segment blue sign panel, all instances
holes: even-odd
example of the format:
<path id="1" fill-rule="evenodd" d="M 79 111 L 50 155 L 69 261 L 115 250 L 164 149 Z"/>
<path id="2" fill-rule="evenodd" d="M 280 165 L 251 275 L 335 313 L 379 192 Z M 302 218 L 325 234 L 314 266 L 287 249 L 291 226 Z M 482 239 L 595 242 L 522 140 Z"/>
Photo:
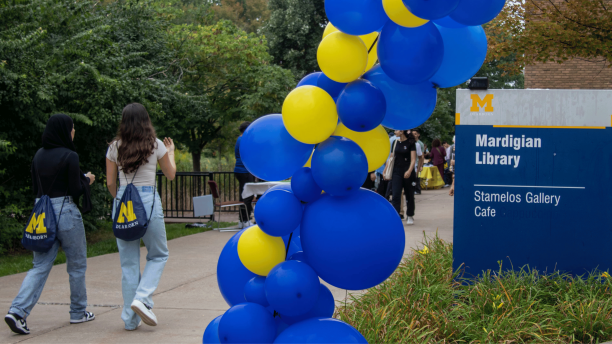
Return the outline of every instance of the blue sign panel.
<path id="1" fill-rule="evenodd" d="M 454 230 L 454 269 L 465 267 L 466 277 L 479 274 L 486 269 L 499 270 L 499 261 L 503 261 L 503 268 L 518 269 L 526 265 L 541 271 L 560 270 L 580 275 L 596 269 L 607 270 L 612 268 L 612 127 L 591 128 L 530 127 L 461 124 L 456 126 L 456 164 Z"/>

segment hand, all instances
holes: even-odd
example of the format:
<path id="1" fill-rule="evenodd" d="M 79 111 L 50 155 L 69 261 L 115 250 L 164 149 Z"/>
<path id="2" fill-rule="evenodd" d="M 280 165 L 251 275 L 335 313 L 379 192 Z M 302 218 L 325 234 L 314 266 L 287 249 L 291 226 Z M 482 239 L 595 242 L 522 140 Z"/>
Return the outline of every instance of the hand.
<path id="1" fill-rule="evenodd" d="M 419 166 L 418 173 L 421 173 L 423 169 L 422 165 L 420 168 Z"/>
<path id="2" fill-rule="evenodd" d="M 450 188 L 449 192 L 449 196 L 454 196 L 454 183 L 453 183 Z"/>
<path id="3" fill-rule="evenodd" d="M 175 146 L 172 139 L 167 137 L 163 139 L 163 141 L 169 153 L 174 153 L 175 147 Z"/>
<path id="4" fill-rule="evenodd" d="M 404 179 L 406 179 L 410 178 L 411 172 L 413 171 L 408 170 L 404 175 Z"/>
<path id="5" fill-rule="evenodd" d="M 371 173 L 370 176 L 371 181 L 375 181 L 376 179 L 376 173 Z"/>
<path id="6" fill-rule="evenodd" d="M 89 171 L 86 175 L 86 177 L 90 179 L 89 185 L 92 185 L 94 183 L 95 179 L 95 175 L 94 175 L 90 172 Z"/>

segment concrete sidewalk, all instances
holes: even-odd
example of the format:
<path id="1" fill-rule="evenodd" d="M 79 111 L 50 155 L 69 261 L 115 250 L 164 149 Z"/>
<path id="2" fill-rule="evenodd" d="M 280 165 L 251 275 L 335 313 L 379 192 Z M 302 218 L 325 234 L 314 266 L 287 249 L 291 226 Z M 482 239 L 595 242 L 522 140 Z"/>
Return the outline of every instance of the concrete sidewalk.
<path id="1" fill-rule="evenodd" d="M 168 242 L 170 256 L 154 298 L 155 304 L 154 310 L 159 322 L 158 327 L 150 327 L 143 324 L 138 330 L 129 332 L 124 330 L 124 325 L 120 317 L 123 302 L 121 292 L 121 274 L 119 254 L 109 254 L 88 259 L 87 279 L 88 309 L 96 314 L 96 321 L 70 326 L 68 313 L 70 298 L 68 280 L 65 264 L 55 266 L 51 272 L 39 301 L 28 318 L 31 335 L 14 335 L 5 324 L 0 324 L 0 343 L 148 343 L 201 343 L 203 331 L 209 322 L 228 308 L 219 291 L 216 280 L 216 266 L 218 257 L 224 245 L 234 233 L 212 231 L 179 238 Z M 424 191 L 421 196 L 416 196 L 416 208 L 415 225 L 406 228 L 406 255 L 411 252 L 410 247 L 417 247 L 423 238 L 423 232 L 430 236 L 437 234 L 445 240 L 452 242 L 453 198 L 448 196 L 448 189 Z M 0 306 L 6 313 L 23 280 L 25 273 L 0 278 Z M 344 301 L 346 292 L 336 288 L 331 288 L 336 300 Z M 141 250 L 141 269 L 144 269 L 146 249 Z"/>

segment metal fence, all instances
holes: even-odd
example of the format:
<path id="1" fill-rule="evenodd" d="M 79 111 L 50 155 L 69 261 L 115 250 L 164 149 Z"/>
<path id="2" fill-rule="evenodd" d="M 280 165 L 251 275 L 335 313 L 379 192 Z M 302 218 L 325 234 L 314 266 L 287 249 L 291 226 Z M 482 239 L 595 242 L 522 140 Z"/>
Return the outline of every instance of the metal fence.
<path id="1" fill-rule="evenodd" d="M 164 211 L 165 218 L 194 218 L 193 197 L 211 194 L 210 188 L 208 184 L 208 180 L 213 180 L 218 184 L 220 200 L 222 202 L 239 200 L 239 184 L 233 172 L 177 172 L 174 180 L 170 181 L 164 176 L 162 172 L 157 171 L 157 187 L 161 198 Z M 222 209 L 223 212 L 237 212 L 239 207 L 227 207 Z"/>

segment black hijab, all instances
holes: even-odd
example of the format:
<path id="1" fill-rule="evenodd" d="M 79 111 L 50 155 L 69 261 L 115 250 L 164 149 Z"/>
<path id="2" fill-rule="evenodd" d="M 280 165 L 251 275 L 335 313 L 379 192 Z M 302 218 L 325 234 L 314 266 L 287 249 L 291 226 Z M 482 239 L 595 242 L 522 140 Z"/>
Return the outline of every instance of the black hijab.
<path id="1" fill-rule="evenodd" d="M 45 129 L 42 136 L 42 144 L 45 149 L 49 149 L 63 147 L 71 150 L 76 151 L 71 134 L 73 127 L 73 120 L 68 116 L 64 114 L 55 114 L 49 118 Z"/>

